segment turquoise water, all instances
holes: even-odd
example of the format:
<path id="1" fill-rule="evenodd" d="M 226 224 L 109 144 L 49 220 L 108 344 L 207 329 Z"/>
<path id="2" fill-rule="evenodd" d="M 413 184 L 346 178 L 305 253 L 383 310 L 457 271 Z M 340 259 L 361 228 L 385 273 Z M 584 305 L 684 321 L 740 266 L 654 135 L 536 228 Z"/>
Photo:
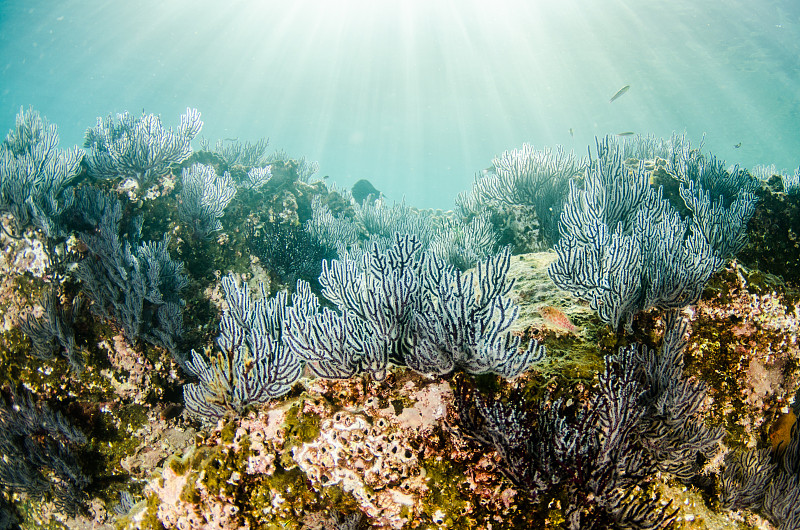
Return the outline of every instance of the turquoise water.
<path id="1" fill-rule="evenodd" d="M 470 187 L 475 174 L 501 152 L 528 142 L 540 147 L 559 144 L 583 154 L 595 136 L 628 131 L 663 136 L 685 131 L 696 143 L 705 134 L 705 148 L 730 163 L 797 168 L 800 159 L 800 4 L 795 1 L 734 1 L 558 0 L 517 2 L 413 1 L 174 1 L 101 2 L 88 0 L 57 2 L 11 0 L 0 3 L 0 124 L 8 130 L 21 106 L 32 106 L 58 126 L 62 147 L 82 143 L 86 128 L 94 125 L 96 117 L 126 111 L 160 113 L 166 125 L 174 126 L 188 105 L 200 109 L 205 124 L 201 135 L 212 142 L 224 137 L 250 141 L 269 136 L 273 147 L 320 162 L 320 174 L 345 187 L 366 177 L 391 198 L 422 207 L 450 208 L 455 194 Z M 632 88 L 612 104 L 608 100 L 624 84 Z"/>

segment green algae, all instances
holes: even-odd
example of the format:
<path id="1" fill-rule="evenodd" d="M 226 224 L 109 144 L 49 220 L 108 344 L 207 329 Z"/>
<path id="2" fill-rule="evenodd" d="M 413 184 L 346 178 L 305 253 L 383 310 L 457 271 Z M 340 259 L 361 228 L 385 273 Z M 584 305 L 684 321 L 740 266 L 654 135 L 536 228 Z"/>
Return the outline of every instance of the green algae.
<path id="1" fill-rule="evenodd" d="M 288 469 L 297 466 L 291 456 L 291 448 L 313 441 L 320 435 L 320 431 L 321 418 L 315 414 L 305 414 L 302 412 L 304 404 L 304 400 L 292 405 L 286 413 L 284 427 L 285 445 L 285 450 L 280 453 L 278 462 L 285 468 Z"/>
<path id="2" fill-rule="evenodd" d="M 315 440 L 320 435 L 320 428 L 321 418 L 315 414 L 306 414 L 302 412 L 304 405 L 304 400 L 292 405 L 286 413 L 285 426 L 284 432 L 286 437 L 286 446 L 290 447 Z"/>
<path id="3" fill-rule="evenodd" d="M 427 494 L 422 500 L 423 510 L 428 523 L 433 523 L 433 519 L 437 511 L 441 510 L 445 514 L 443 520 L 438 524 L 446 528 L 475 528 L 473 519 L 466 517 L 468 502 L 464 497 L 462 487 L 464 481 L 466 468 L 462 465 L 433 457 L 423 460 L 420 465 L 425 470 L 428 483 L 432 485 Z"/>
<path id="4" fill-rule="evenodd" d="M 337 485 L 325 486 L 318 491 L 312 488 L 305 473 L 296 468 L 289 470 L 278 469 L 273 475 L 250 477 L 244 486 L 243 496 L 248 500 L 243 508 L 243 513 L 253 528 L 303 528 L 300 520 L 303 515 L 326 510 L 333 510 L 345 513 L 357 511 L 358 504 L 350 493 L 345 491 Z M 279 497 L 283 502 L 274 502 Z"/>
<path id="5" fill-rule="evenodd" d="M 291 447 L 311 441 L 318 438 L 320 418 L 313 414 L 302 414 L 304 399 L 288 408 L 285 429 L 286 446 L 279 452 L 281 459 L 292 463 L 284 467 L 279 460 L 272 474 L 247 475 L 247 461 L 253 454 L 249 435 L 244 435 L 237 440 L 238 447 L 235 451 L 230 445 L 233 441 L 238 424 L 234 421 L 227 422 L 219 432 L 219 436 L 207 442 L 199 440 L 193 449 L 182 456 L 173 455 L 163 465 L 179 475 L 186 476 L 186 483 L 179 497 L 184 501 L 196 505 L 202 505 L 207 496 L 211 498 L 223 497 L 231 499 L 241 510 L 240 514 L 253 528 L 300 528 L 298 521 L 300 515 L 330 508 L 347 512 L 356 510 L 358 505 L 351 495 L 335 485 L 327 486 L 318 491 L 312 488 L 307 476 L 291 461 Z M 286 502 L 275 504 L 276 495 Z M 215 443 L 207 447 L 204 443 Z"/>
<path id="6" fill-rule="evenodd" d="M 176 474 L 187 475 L 187 481 L 181 493 L 181 499 L 192 504 L 202 504 L 205 494 L 199 488 L 200 483 L 210 497 L 224 497 L 233 499 L 236 505 L 242 507 L 242 515 L 255 527 L 269 528 L 271 524 L 287 524 L 297 517 L 298 510 L 320 506 L 319 495 L 311 489 L 306 474 L 296 468 L 287 470 L 279 465 L 272 475 L 250 475 L 246 473 L 248 460 L 253 454 L 248 436 L 241 437 L 238 450 L 234 451 L 230 446 L 236 431 L 237 423 L 232 421 L 224 426 L 220 433 L 221 445 L 210 447 L 199 446 L 182 458 L 172 458 L 166 463 Z M 286 428 L 293 433 L 288 436 L 299 442 L 314 432 L 319 433 L 319 426 L 300 418 L 292 428 Z M 264 509 L 273 509 L 274 496 L 276 492 L 289 502 L 285 512 L 266 517 Z M 287 416 L 297 418 L 301 405 L 296 403 Z M 289 448 L 280 453 L 291 459 Z M 328 494 L 329 499 L 341 498 L 341 493 L 337 496 Z M 353 508 L 352 499 L 343 505 Z"/>
<path id="7" fill-rule="evenodd" d="M 160 500 L 158 496 L 154 494 L 150 494 L 146 496 L 146 510 L 141 525 L 143 530 L 161 530 L 165 528 L 158 517 L 158 511 L 160 503 Z"/>
<path id="8" fill-rule="evenodd" d="M 707 384 L 716 404 L 708 411 L 706 421 L 712 425 L 723 425 L 726 431 L 726 443 L 733 446 L 746 446 L 752 442 L 753 433 L 749 432 L 748 426 L 761 415 L 768 414 L 769 405 L 763 410 L 756 410 L 743 399 L 747 395 L 748 373 L 752 360 L 760 360 L 760 352 L 780 351 L 786 333 L 778 329 L 769 329 L 758 321 L 749 319 L 744 315 L 721 319 L 701 310 L 692 325 L 690 345 L 686 352 L 685 363 L 687 371 Z M 774 301 L 781 300 L 784 291 L 775 279 L 758 271 L 749 271 L 739 267 L 732 267 L 715 274 L 704 294 L 705 306 L 736 309 L 742 303 L 748 311 L 747 295 L 775 293 Z M 790 358 L 783 358 L 782 376 L 789 378 L 797 366 L 797 360 Z M 783 308 L 788 314 L 791 310 L 789 304 L 784 303 Z M 739 328 L 744 322 L 749 322 L 749 328 Z"/>
<path id="9" fill-rule="evenodd" d="M 121 471 L 121 460 L 135 454 L 141 443 L 136 437 L 135 432 L 148 422 L 147 407 L 137 404 L 120 406 L 113 415 L 100 414 L 90 440 L 90 446 L 102 460 L 102 467 L 112 473 Z"/>
<path id="10" fill-rule="evenodd" d="M 759 200 L 754 213 L 748 224 L 748 242 L 737 258 L 750 269 L 763 271 L 764 274 L 777 277 L 791 287 L 793 301 L 797 299 L 797 289 L 800 285 L 800 256 L 798 238 L 800 231 L 800 194 L 787 195 L 781 192 L 770 192 L 766 190 L 759 190 Z"/>
<path id="11" fill-rule="evenodd" d="M 228 421 L 223 427 L 220 432 L 220 439 L 223 443 L 228 444 L 234 441 L 238 425 L 236 421 Z"/>
<path id="12" fill-rule="evenodd" d="M 248 459 L 253 455 L 248 435 L 238 440 L 239 448 L 235 451 L 228 445 L 234 438 L 236 422 L 229 422 L 221 431 L 220 438 L 226 439 L 220 446 L 198 446 L 184 457 L 171 457 L 166 464 L 174 473 L 187 476 L 187 482 L 179 497 L 184 501 L 196 505 L 203 503 L 205 494 L 212 498 L 223 497 L 232 499 L 241 509 L 241 514 L 253 527 L 264 528 L 294 528 L 299 514 L 332 506 L 352 511 L 356 506 L 352 496 L 333 486 L 324 488 L 321 494 L 311 489 L 307 476 L 296 467 L 287 470 L 280 466 L 270 475 L 248 475 L 246 471 Z M 285 499 L 282 510 L 275 508 L 274 503 L 276 493 Z M 295 433 L 308 433 L 301 426 Z M 282 454 L 291 453 L 287 448 Z"/>
<path id="13" fill-rule="evenodd" d="M 127 403 L 116 395 L 115 389 L 105 370 L 113 370 L 106 349 L 97 345 L 104 341 L 113 345 L 112 337 L 120 333 L 118 329 L 106 320 L 95 318 L 88 310 L 77 314 L 74 325 L 76 342 L 84 357 L 86 368 L 80 373 L 74 372 L 65 358 L 61 354 L 45 360 L 36 357 L 31 350 L 30 340 L 17 327 L 0 335 L 0 360 L 5 368 L 0 385 L 15 388 L 21 381 L 43 403 L 63 413 L 73 425 L 87 436 L 88 443 L 74 449 L 74 453 L 84 473 L 93 478 L 86 492 L 110 505 L 117 500 L 121 488 L 118 480 L 129 475 L 120 465 L 123 459 L 136 453 L 142 442 L 133 434 L 147 422 L 149 406 L 145 404 Z M 18 288 L 14 294 L 20 300 L 35 304 L 44 290 L 41 281 L 26 274 L 13 279 Z M 31 498 L 29 502 L 36 512 L 52 511 L 46 497 Z M 78 286 L 65 281 L 59 289 L 68 300 L 75 292 Z M 154 348 L 145 348 L 143 353 L 150 359 L 161 359 L 165 353 Z M 37 521 L 37 528 L 61 527 L 54 519 L 49 523 Z M 125 370 L 114 370 L 115 377 L 127 377 Z M 31 517 L 25 516 L 26 521 L 39 519 L 31 513 Z"/>
<path id="14" fill-rule="evenodd" d="M 188 453 L 182 457 L 175 455 L 169 456 L 164 465 L 167 467 L 177 475 L 183 475 L 191 469 L 191 454 Z"/>
<path id="15" fill-rule="evenodd" d="M 593 342 L 570 335 L 555 335 L 551 337 L 548 333 L 542 341 L 546 348 L 546 358 L 532 367 L 533 371 L 539 372 L 544 380 L 558 380 L 567 385 L 572 385 L 579 382 L 590 383 L 595 377 L 597 373 L 603 370 L 604 363 L 600 348 Z"/>
<path id="16" fill-rule="evenodd" d="M 227 496 L 235 496 L 237 488 L 237 481 L 232 479 L 234 473 L 241 474 L 246 469 L 247 454 L 241 451 L 237 452 L 227 446 L 216 446 L 212 447 L 197 447 L 191 456 L 188 472 L 189 477 L 181 497 L 187 496 L 187 502 L 197 503 L 200 499 L 197 485 L 198 479 L 212 496 L 222 495 Z"/>
<path id="17" fill-rule="evenodd" d="M 14 387 L 21 381 L 31 382 L 34 386 L 42 381 L 45 371 L 37 369 L 46 363 L 41 363 L 20 362 L 20 358 L 31 357 L 29 340 L 17 326 L 0 334 L 0 363 L 4 368 L 0 376 L 0 385 Z"/>
<path id="18" fill-rule="evenodd" d="M 67 362 L 59 355 L 50 360 L 43 360 L 36 357 L 32 353 L 30 340 L 22 332 L 18 325 L 11 329 L 0 333 L 0 363 L 4 367 L 0 376 L 0 385 L 15 388 L 20 381 L 26 381 L 33 389 L 43 384 L 53 385 L 69 370 Z M 12 282 L 15 295 L 19 302 L 31 306 L 39 301 L 47 289 L 47 285 L 41 279 L 33 277 L 29 272 L 12 278 Z M 17 308 L 9 307 L 10 303 L 0 307 L 0 315 L 10 311 L 16 312 Z"/>
<path id="19" fill-rule="evenodd" d="M 534 522 L 542 523 L 545 519 L 539 512 L 540 506 L 546 506 L 546 501 L 539 505 L 533 505 L 518 493 L 507 507 L 491 505 L 492 501 L 474 494 L 468 484 L 466 473 L 468 468 L 464 463 L 436 457 L 423 459 L 420 465 L 425 469 L 427 481 L 431 486 L 421 503 L 423 508 L 425 528 L 432 527 L 443 529 L 482 529 L 490 526 L 496 530 L 511 530 L 527 526 Z M 498 495 L 502 489 L 513 486 L 501 477 L 498 484 L 494 484 L 493 496 Z"/>
<path id="20" fill-rule="evenodd" d="M 391 405 L 394 411 L 395 415 L 400 415 L 406 406 L 405 405 L 403 400 L 401 399 L 395 399 L 390 401 L 390 405 Z"/>
<path id="21" fill-rule="evenodd" d="M 130 513 L 119 516 L 113 523 L 114 528 L 118 530 L 124 530 L 133 527 L 143 530 L 166 530 L 158 517 L 158 513 L 160 504 L 160 500 L 158 496 L 151 492 L 146 495 L 143 501 L 136 504 Z M 134 515 L 136 519 L 134 522 Z"/>

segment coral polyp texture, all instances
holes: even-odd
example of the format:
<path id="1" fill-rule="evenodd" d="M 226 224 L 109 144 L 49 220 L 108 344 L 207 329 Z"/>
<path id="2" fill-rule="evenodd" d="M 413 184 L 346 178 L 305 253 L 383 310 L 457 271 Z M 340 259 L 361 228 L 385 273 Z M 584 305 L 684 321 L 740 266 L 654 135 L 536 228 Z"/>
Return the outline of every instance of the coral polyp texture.
<path id="1" fill-rule="evenodd" d="M 304 444 L 293 452 L 293 458 L 315 487 L 336 486 L 353 495 L 360 508 L 371 520 L 392 528 L 404 528 L 416 514 L 412 511 L 418 499 L 428 492 L 428 484 L 416 454 L 416 446 L 388 429 L 388 420 L 379 418 L 373 427 L 364 417 L 338 412 L 331 418 L 321 421 L 319 437 L 312 442 Z"/>
<path id="2" fill-rule="evenodd" d="M 86 133 L 85 149 L 60 147 L 56 127 L 32 109 L 20 111 L 0 154 L 0 527 L 182 529 L 199 528 L 389 529 L 796 528 L 798 492 L 800 321 L 796 241 L 800 195 L 792 171 L 734 167 L 692 145 L 685 136 L 600 138 L 586 160 L 559 147 L 535 149 L 529 143 L 497 156 L 448 212 L 391 202 L 366 180 L 350 193 L 316 177 L 319 164 L 268 150 L 268 141 L 202 140 L 200 113 L 189 107 L 176 128 L 166 128 L 156 114 L 99 119 Z"/>

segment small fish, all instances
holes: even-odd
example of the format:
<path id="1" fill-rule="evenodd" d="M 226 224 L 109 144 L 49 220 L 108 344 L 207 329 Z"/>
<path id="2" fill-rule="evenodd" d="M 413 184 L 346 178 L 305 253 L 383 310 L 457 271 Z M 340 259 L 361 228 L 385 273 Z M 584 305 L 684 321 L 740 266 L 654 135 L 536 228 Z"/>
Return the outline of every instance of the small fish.
<path id="1" fill-rule="evenodd" d="M 617 133 L 616 135 L 621 137 L 630 136 L 634 135 L 636 133 L 629 131 L 624 131 L 626 132 Z"/>
<path id="2" fill-rule="evenodd" d="M 552 306 L 544 306 L 539 308 L 539 312 L 542 316 L 545 323 L 548 327 L 563 331 L 576 332 L 579 330 L 562 311 Z"/>
<path id="3" fill-rule="evenodd" d="M 797 419 L 791 410 L 789 412 L 781 415 L 777 419 L 771 426 L 769 435 L 771 444 L 774 451 L 782 454 L 790 442 L 791 438 L 791 430 Z"/>
<path id="4" fill-rule="evenodd" d="M 224 141 L 234 142 L 238 142 L 238 137 L 234 138 L 226 138 L 228 137 L 224 138 Z"/>
<path id="5" fill-rule="evenodd" d="M 616 92 L 609 101 L 609 103 L 613 102 L 624 94 L 630 89 L 630 85 L 625 85 Z"/>
<path id="6" fill-rule="evenodd" d="M 737 143 L 739 144 L 734 145 L 735 150 L 736 149 L 741 148 L 742 144 L 742 142 Z"/>
<path id="7" fill-rule="evenodd" d="M 569 133 L 572 138 L 574 138 L 574 132 L 573 128 L 569 128 Z"/>

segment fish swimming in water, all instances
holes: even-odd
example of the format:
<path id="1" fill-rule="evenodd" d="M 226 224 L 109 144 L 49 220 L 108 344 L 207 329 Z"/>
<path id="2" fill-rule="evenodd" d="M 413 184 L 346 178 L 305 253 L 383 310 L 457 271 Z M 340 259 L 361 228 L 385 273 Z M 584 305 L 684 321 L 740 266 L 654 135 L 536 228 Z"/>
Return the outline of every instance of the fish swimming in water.
<path id="1" fill-rule="evenodd" d="M 351 187 L 351 194 L 358 204 L 360 204 L 369 199 L 370 203 L 373 203 L 384 195 L 378 190 L 366 179 L 360 179 Z"/>
<path id="2" fill-rule="evenodd" d="M 609 101 L 609 103 L 613 102 L 624 94 L 630 89 L 630 85 L 626 85 L 621 88 L 613 95 Z"/>
<path id="3" fill-rule="evenodd" d="M 617 133 L 616 136 L 624 137 L 627 136 L 631 136 L 635 134 L 635 133 L 630 131 L 626 131 L 626 132 Z"/>
<path id="4" fill-rule="evenodd" d="M 742 142 L 737 143 L 739 144 L 734 145 L 735 150 L 736 149 L 741 148 L 742 144 Z"/>
<path id="5" fill-rule="evenodd" d="M 573 128 L 569 128 L 569 133 L 572 138 L 574 138 L 574 132 Z"/>
<path id="6" fill-rule="evenodd" d="M 538 310 L 547 326 L 557 330 L 571 332 L 573 333 L 578 331 L 578 329 L 571 321 L 567 315 L 557 308 L 550 306 L 543 306 Z"/>

